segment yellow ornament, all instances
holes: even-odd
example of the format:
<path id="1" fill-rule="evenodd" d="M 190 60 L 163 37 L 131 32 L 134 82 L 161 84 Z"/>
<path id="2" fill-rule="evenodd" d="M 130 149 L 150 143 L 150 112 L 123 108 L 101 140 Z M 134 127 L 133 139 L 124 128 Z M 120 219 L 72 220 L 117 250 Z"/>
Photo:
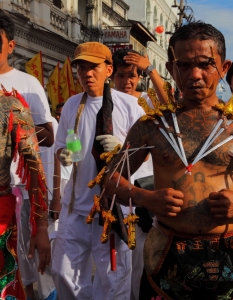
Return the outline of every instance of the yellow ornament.
<path id="1" fill-rule="evenodd" d="M 106 243 L 108 240 L 111 228 L 111 225 L 112 223 L 117 221 L 117 218 L 113 215 L 111 210 L 107 210 L 109 211 L 103 211 L 102 214 L 104 221 L 103 232 L 101 236 L 101 243 Z"/>
<path id="2" fill-rule="evenodd" d="M 86 218 L 86 222 L 87 224 L 91 224 L 93 220 L 96 213 L 99 212 L 100 212 L 101 208 L 100 207 L 100 197 L 96 195 L 94 195 L 94 204 L 89 214 Z"/>
<path id="3" fill-rule="evenodd" d="M 127 226 L 128 224 L 128 245 L 129 249 L 134 250 L 136 246 L 136 231 L 135 224 L 139 221 L 139 217 L 138 216 L 133 214 L 134 213 L 129 213 L 129 214 L 123 221 Z"/>

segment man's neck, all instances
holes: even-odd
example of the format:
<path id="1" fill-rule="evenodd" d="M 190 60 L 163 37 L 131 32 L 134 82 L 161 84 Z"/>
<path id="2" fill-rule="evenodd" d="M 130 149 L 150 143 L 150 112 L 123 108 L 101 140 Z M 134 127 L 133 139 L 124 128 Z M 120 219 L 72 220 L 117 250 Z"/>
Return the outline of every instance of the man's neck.
<path id="1" fill-rule="evenodd" d="M 217 104 L 219 104 L 219 100 L 217 96 L 209 98 L 198 102 L 199 101 L 192 101 L 183 99 L 183 101 L 181 102 L 187 110 L 193 109 L 198 110 L 204 111 L 207 110 L 207 111 L 211 108 Z"/>
<path id="2" fill-rule="evenodd" d="M 0 75 L 10 72 L 10 71 L 14 68 L 9 66 L 9 65 L 5 65 L 7 66 L 2 66 L 4 67 L 0 68 Z"/>
<path id="3" fill-rule="evenodd" d="M 137 98 L 140 96 L 142 92 L 134 91 L 131 95 Z"/>

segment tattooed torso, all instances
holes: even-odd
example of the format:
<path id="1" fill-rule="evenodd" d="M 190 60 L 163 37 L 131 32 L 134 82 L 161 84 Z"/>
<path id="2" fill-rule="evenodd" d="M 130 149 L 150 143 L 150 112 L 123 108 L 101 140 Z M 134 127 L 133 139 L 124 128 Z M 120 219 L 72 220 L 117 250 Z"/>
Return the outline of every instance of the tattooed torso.
<path id="1" fill-rule="evenodd" d="M 146 120 L 146 124 L 139 123 L 131 133 L 132 139 L 137 141 L 133 146 L 147 144 L 155 147 L 151 149 L 155 178 L 155 188 L 159 189 L 171 187 L 184 193 L 184 203 L 181 213 L 175 218 L 161 218 L 157 216 L 162 222 L 178 231 L 185 232 L 193 232 L 202 233 L 209 232 L 214 228 L 218 226 L 215 222 L 210 213 L 206 200 L 210 192 L 217 191 L 225 188 L 232 189 L 233 171 L 233 156 L 230 155 L 233 150 L 233 142 L 229 142 L 218 148 L 192 166 L 191 174 L 185 173 L 186 169 L 185 166 L 172 147 L 154 123 Z M 177 118 L 188 163 L 191 164 L 210 134 L 213 128 L 219 119 L 219 113 L 211 109 L 208 111 L 191 110 L 186 112 L 177 112 Z M 216 145 L 233 133 L 233 127 L 229 126 L 214 142 L 210 148 Z M 175 134 L 171 113 L 165 115 L 171 131 Z M 131 158 L 136 166 L 139 155 Z M 164 127 L 160 120 L 160 126 Z"/>
<path id="2" fill-rule="evenodd" d="M 32 155 L 25 154 L 25 158 L 30 157 L 31 159 L 35 159 L 39 157 L 39 151 L 33 121 L 30 113 L 28 109 L 24 108 L 20 101 L 15 98 L 11 96 L 5 96 L 0 93 L 0 103 L 1 107 L 0 114 L 0 167 L 0 191 L 1 187 L 9 187 L 5 190 L 0 192 L 0 195 L 2 195 L 10 192 L 11 190 L 9 186 L 11 181 L 10 167 L 13 159 L 14 151 L 16 143 L 16 137 L 17 133 L 18 123 L 20 123 L 20 137 L 25 136 L 25 138 L 21 138 L 18 146 L 19 152 L 23 152 L 26 145 L 32 145 L 32 147 L 36 152 Z M 12 110 L 12 128 L 11 132 L 9 132 L 10 112 Z"/>

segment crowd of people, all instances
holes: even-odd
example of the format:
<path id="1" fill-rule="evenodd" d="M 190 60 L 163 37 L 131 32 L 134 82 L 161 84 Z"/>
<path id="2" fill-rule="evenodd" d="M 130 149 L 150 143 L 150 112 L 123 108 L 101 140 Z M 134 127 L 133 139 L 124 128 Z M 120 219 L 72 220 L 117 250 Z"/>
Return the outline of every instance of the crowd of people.
<path id="1" fill-rule="evenodd" d="M 232 64 L 226 57 L 225 40 L 221 32 L 209 24 L 201 22 L 191 22 L 178 28 L 169 40 L 167 69 L 183 95 L 178 103 L 174 100 L 171 92 L 147 57 L 133 50 L 118 50 L 113 56 L 108 47 L 98 42 L 85 42 L 76 48 L 72 65 L 77 71 L 77 77 L 84 91 L 57 105 L 55 117 L 52 117 L 45 92 L 37 79 L 10 66 L 7 57 L 15 50 L 14 25 L 9 15 L 0 11 L 0 79 L 1 89 L 0 134 L 1 144 L 0 195 L 2 206 L 0 217 L 0 241 L 0 299 L 36 300 L 33 285 L 37 281 L 39 298 L 45 300 L 89 299 L 102 300 L 212 299 L 233 299 L 233 253 L 232 249 L 233 233 L 232 150 L 232 124 L 233 114 L 232 103 L 226 105 L 215 95 L 218 82 L 227 74 L 226 79 L 232 90 Z M 78 134 L 81 144 L 82 158 L 77 162 L 72 162 L 72 152 L 66 148 L 67 131 L 71 129 Z M 126 217 L 139 215 L 140 221 L 135 225 L 136 248 L 132 251 L 129 246 L 128 227 L 124 222 Z M 150 78 L 156 100 L 148 92 L 137 89 L 142 72 Z M 100 153 L 115 153 L 118 146 L 122 148 L 110 164 L 100 159 Z M 99 177 L 104 169 L 103 181 L 89 188 L 90 182 Z M 92 215 L 88 223 L 86 218 L 95 207 L 97 213 Z M 145 99 L 144 110 L 138 103 L 138 99 Z M 138 150 L 128 156 L 130 148 Z M 99 197 L 98 205 L 92 201 Z M 100 242 L 105 229 L 104 242 Z M 110 89 L 110 79 L 114 87 Z"/>

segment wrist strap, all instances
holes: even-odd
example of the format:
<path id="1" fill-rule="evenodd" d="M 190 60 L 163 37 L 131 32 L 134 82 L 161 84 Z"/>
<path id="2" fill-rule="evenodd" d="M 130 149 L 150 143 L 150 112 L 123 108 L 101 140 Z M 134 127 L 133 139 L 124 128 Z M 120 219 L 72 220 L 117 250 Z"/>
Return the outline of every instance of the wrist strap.
<path id="1" fill-rule="evenodd" d="M 80 104 L 77 111 L 76 118 L 75 122 L 74 131 L 77 135 L 78 132 L 78 128 L 80 120 L 82 114 L 86 103 L 87 98 L 87 94 L 85 91 L 84 93 L 81 100 Z M 73 163 L 73 180 L 72 187 L 71 200 L 70 200 L 68 212 L 71 213 L 72 213 L 75 199 L 75 187 L 77 172 L 77 163 Z"/>

